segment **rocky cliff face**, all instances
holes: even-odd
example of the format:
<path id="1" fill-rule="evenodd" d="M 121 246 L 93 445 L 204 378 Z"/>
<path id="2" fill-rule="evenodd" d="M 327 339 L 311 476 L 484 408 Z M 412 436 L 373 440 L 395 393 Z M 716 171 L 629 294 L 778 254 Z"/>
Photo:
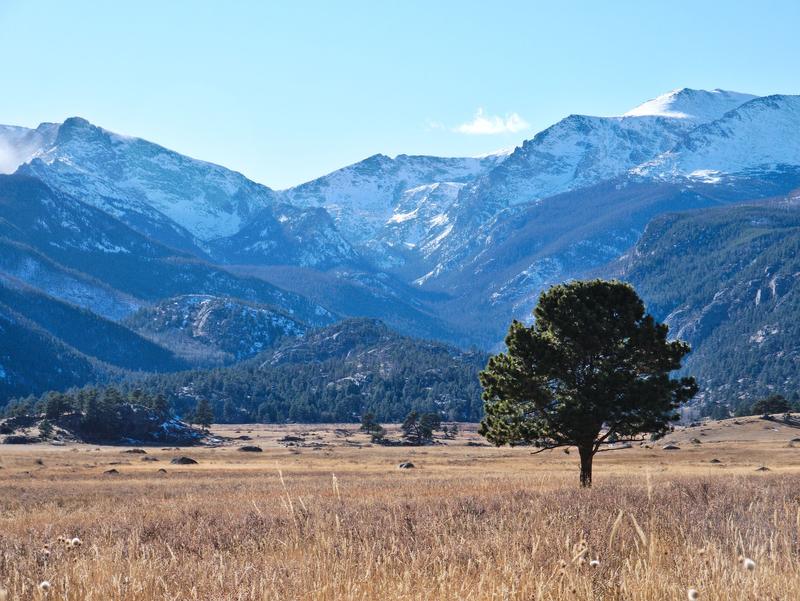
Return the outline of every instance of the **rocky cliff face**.
<path id="1" fill-rule="evenodd" d="M 125 320 L 125 325 L 171 349 L 196 365 L 227 363 L 252 357 L 276 343 L 280 338 L 301 336 L 306 332 L 307 325 L 273 307 L 248 303 L 232 298 L 223 298 L 206 295 L 188 295 L 164 300 L 139 311 Z"/>

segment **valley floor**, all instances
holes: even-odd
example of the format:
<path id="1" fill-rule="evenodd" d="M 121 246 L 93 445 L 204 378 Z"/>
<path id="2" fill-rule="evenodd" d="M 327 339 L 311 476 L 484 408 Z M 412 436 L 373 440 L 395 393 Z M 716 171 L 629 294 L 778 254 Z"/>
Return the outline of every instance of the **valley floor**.
<path id="1" fill-rule="evenodd" d="M 215 448 L 146 449 L 146 454 L 125 453 L 126 449 L 83 445 L 0 446 L 0 584 L 10 599 L 111 600 L 534 600 L 681 600 L 694 588 L 700 600 L 799 599 L 800 595 L 800 445 L 794 448 L 799 429 L 750 417 L 680 430 L 653 446 L 601 453 L 596 457 L 594 489 L 578 489 L 577 453 L 549 452 L 531 456 L 530 449 L 489 448 L 468 424 L 456 440 L 425 448 L 372 446 L 355 426 L 220 426 L 211 429 L 222 436 L 251 438 Z M 172 465 L 169 459 L 183 455 L 195 458 L 198 465 Z M 68 549 L 57 537 L 79 537 L 82 544 Z M 240 445 L 259 445 L 263 453 L 240 452 Z M 756 562 L 750 571 L 738 559 L 740 554 Z M 52 586 L 46 595 L 36 588 L 45 579 Z M 680 450 L 662 450 L 666 440 L 676 443 Z M 413 461 L 414 469 L 397 469 L 402 461 Z"/>

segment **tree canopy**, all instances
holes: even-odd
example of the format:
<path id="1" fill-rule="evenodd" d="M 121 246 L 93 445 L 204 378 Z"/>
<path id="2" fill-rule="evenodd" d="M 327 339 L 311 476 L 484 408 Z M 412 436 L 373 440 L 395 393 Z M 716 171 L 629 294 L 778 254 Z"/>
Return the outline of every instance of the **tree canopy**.
<path id="1" fill-rule="evenodd" d="M 667 340 L 668 326 L 656 322 L 646 311 L 643 303 L 631 285 L 616 281 L 592 280 L 557 285 L 542 293 L 533 314 L 535 321 L 530 327 L 513 320 L 505 340 L 507 351 L 491 357 L 485 370 L 481 372 L 485 415 L 479 432 L 494 444 L 535 444 L 543 449 L 575 445 L 581 456 L 581 485 L 591 486 L 593 456 L 605 442 L 633 439 L 645 433 L 663 433 L 677 417 L 676 409 L 696 393 L 697 387 L 693 377 L 672 379 L 669 373 L 680 368 L 682 358 L 691 350 L 685 342 Z"/>
<path id="2" fill-rule="evenodd" d="M 754 415 L 760 415 L 791 412 L 796 406 L 792 403 L 783 396 L 778 394 L 775 394 L 755 401 L 745 414 Z"/>

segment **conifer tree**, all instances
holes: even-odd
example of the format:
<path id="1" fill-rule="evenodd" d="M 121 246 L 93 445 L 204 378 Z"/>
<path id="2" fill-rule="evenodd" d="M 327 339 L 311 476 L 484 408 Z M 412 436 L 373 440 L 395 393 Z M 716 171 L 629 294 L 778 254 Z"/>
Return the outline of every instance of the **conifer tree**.
<path id="1" fill-rule="evenodd" d="M 198 401 L 193 416 L 193 422 L 199 424 L 203 430 L 207 430 L 214 421 L 214 413 L 210 403 L 207 399 L 203 398 Z"/>
<path id="2" fill-rule="evenodd" d="M 677 417 L 676 409 L 696 393 L 698 387 L 691 376 L 672 380 L 669 373 L 681 367 L 681 360 L 691 350 L 685 342 L 667 340 L 668 328 L 646 313 L 643 302 L 630 285 L 616 281 L 593 280 L 557 285 L 542 293 L 534 312 L 535 322 L 530 327 L 514 320 L 505 339 L 507 350 L 490 358 L 487 368 L 481 374 L 485 413 L 479 432 L 495 445 L 535 443 L 542 450 L 563 446 L 577 446 L 580 457 L 580 484 L 591 487 L 593 457 L 608 440 L 640 440 L 643 434 L 665 432 Z"/>

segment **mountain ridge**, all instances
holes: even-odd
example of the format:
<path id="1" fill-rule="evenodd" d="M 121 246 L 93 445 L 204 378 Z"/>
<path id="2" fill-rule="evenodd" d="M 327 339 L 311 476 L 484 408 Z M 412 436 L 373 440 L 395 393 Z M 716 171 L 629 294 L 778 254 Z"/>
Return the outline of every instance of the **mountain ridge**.
<path id="1" fill-rule="evenodd" d="M 381 319 L 406 334 L 495 349 L 511 318 L 528 319 L 541 290 L 564 279 L 586 277 L 629 251 L 660 215 L 745 202 L 786 194 L 800 185 L 800 143 L 792 132 L 800 130 L 800 97 L 788 95 L 758 97 L 729 91 L 680 88 L 654 98 L 618 116 L 570 115 L 507 151 L 474 158 L 376 154 L 293 188 L 276 191 L 223 167 L 184 156 L 146 140 L 115 134 L 77 117 L 35 129 L 0 127 L 0 150 L 16 143 L 16 158 L 28 159 L 10 179 L 0 179 L 0 277 L 22 281 L 43 293 L 92 310 L 115 321 L 196 295 L 267 305 L 309 327 L 324 326 L 340 318 L 364 316 Z M 207 312 L 214 317 L 219 339 L 226 339 L 223 313 Z M 181 301 L 181 316 L 192 322 L 190 305 Z M 192 339 L 190 343 L 211 349 L 215 344 Z"/>

